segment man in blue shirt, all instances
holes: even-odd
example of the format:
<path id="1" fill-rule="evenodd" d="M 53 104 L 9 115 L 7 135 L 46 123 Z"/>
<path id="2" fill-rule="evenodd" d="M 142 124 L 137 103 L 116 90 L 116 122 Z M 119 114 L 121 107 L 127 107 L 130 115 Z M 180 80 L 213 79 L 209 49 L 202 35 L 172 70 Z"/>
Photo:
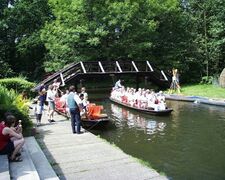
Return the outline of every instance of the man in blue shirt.
<path id="1" fill-rule="evenodd" d="M 69 93 L 67 99 L 67 105 L 69 109 L 71 117 L 71 121 L 72 131 L 74 133 L 80 134 L 81 133 L 80 128 L 81 130 L 81 123 L 80 110 L 82 109 L 81 104 L 82 106 L 82 103 L 79 97 L 75 91 L 75 87 L 74 86 L 70 86 L 69 89 Z M 76 124 L 76 129 L 75 127 Z"/>

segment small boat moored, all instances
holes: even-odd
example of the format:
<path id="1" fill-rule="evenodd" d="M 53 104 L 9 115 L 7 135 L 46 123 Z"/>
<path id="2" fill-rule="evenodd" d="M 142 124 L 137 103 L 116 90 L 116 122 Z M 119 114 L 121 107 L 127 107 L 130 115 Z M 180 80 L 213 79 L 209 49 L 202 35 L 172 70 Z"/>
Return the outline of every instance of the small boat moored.
<path id="1" fill-rule="evenodd" d="M 81 117 L 81 121 L 82 127 L 87 128 L 89 129 L 102 127 L 108 124 L 109 120 L 110 121 L 107 115 L 102 113 L 103 107 L 104 106 L 93 104 L 95 103 L 92 103 L 88 105 L 87 110 L 86 116 L 82 115 Z M 56 106 L 56 111 L 61 114 L 67 117 L 69 117 L 69 115 L 68 111 L 66 107 L 66 104 L 61 102 L 59 98 L 56 98 L 55 102 Z"/>

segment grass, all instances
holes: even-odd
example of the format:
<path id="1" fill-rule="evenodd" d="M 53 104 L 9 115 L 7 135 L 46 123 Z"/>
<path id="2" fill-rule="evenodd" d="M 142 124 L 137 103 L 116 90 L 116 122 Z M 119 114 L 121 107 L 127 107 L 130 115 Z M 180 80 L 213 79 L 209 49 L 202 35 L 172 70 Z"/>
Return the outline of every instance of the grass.
<path id="1" fill-rule="evenodd" d="M 224 99 L 225 97 L 225 88 L 222 88 L 218 86 L 205 84 L 198 84 L 194 85 L 186 85 L 182 86 L 181 90 L 181 94 L 183 95 L 190 96 L 199 96 L 211 98 L 217 98 Z"/>

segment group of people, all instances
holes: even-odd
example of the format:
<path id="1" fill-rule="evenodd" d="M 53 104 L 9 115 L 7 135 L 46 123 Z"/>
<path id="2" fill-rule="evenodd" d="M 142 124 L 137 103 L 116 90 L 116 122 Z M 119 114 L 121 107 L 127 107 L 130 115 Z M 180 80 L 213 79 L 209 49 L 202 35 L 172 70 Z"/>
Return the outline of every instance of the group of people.
<path id="1" fill-rule="evenodd" d="M 72 132 L 75 133 L 79 134 L 81 133 L 80 128 L 81 130 L 81 115 L 83 115 L 86 111 L 86 107 L 88 103 L 88 95 L 84 86 L 83 88 L 82 86 L 80 94 L 77 93 L 74 86 L 70 86 L 68 90 L 63 91 L 59 89 L 60 85 L 60 82 L 59 84 L 55 78 L 54 83 L 48 86 L 48 90 L 46 92 L 46 87 L 43 85 L 40 86 L 38 90 L 38 97 L 37 104 L 35 108 L 35 112 L 37 121 L 37 125 L 41 125 L 41 119 L 44 108 L 44 105 L 47 104 L 48 106 L 48 120 L 50 123 L 55 122 L 54 118 L 54 114 L 56 106 L 56 100 L 58 100 L 61 102 L 61 106 L 66 109 L 71 119 Z"/>
<path id="2" fill-rule="evenodd" d="M 154 90 L 145 89 L 139 88 L 136 92 L 136 89 L 128 87 L 126 88 L 119 83 L 118 84 L 118 80 L 111 92 L 111 98 L 116 100 L 117 101 L 121 102 L 133 107 L 148 109 L 152 109 L 156 111 L 163 110 L 167 109 L 166 108 L 165 97 L 161 90 L 159 93 L 154 92 Z"/>
<path id="3" fill-rule="evenodd" d="M 21 121 L 17 121 L 17 120 L 14 115 L 13 115 L 10 113 L 6 113 L 5 116 L 4 120 L 1 120 L 0 123 L 0 155 L 8 155 L 9 160 L 12 162 L 18 162 L 22 161 L 21 152 L 22 147 L 24 144 L 24 139 L 22 133 L 22 128 Z"/>

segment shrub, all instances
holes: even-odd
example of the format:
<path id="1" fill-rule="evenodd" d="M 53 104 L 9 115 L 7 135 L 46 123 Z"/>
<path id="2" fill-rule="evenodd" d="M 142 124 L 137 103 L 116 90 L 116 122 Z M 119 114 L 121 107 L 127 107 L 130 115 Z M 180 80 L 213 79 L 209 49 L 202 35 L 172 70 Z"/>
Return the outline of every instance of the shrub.
<path id="1" fill-rule="evenodd" d="M 31 90 L 35 85 L 35 83 L 32 83 L 28 81 L 23 78 L 19 77 L 15 78 L 10 78 L 0 79 L 0 85 L 4 86 L 5 87 L 10 90 L 12 89 L 19 93 L 21 93 L 25 91 L 28 94 L 26 95 L 32 96 L 33 94 Z"/>
<path id="2" fill-rule="evenodd" d="M 0 116 L 1 120 L 3 119 L 4 115 L 7 112 L 11 112 L 19 121 L 21 118 L 23 127 L 25 129 L 31 126 L 32 124 L 30 120 L 28 115 L 29 111 L 28 103 L 27 101 L 22 99 L 22 95 L 17 94 L 13 89 L 9 90 L 6 88 L 0 85 Z"/>
<path id="3" fill-rule="evenodd" d="M 213 76 L 206 76 L 202 77 L 202 79 L 200 83 L 201 84 L 212 84 L 213 80 Z"/>

